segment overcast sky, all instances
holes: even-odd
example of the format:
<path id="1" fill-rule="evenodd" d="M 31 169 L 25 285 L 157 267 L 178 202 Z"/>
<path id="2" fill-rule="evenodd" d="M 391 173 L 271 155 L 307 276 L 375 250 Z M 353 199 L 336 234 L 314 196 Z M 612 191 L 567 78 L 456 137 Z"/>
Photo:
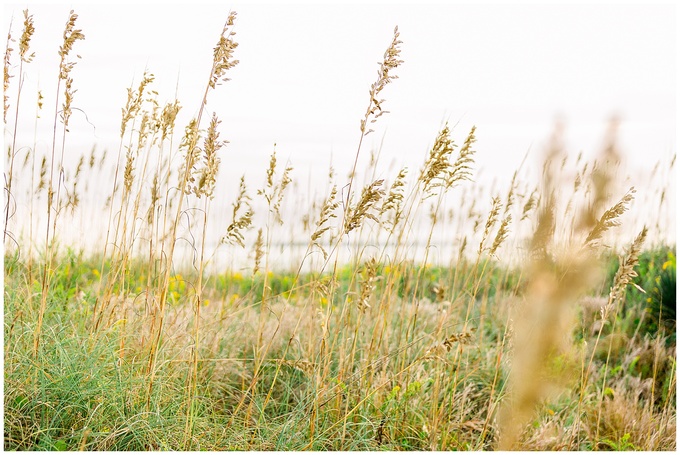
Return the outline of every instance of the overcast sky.
<path id="1" fill-rule="evenodd" d="M 484 188 L 495 179 L 495 187 L 486 191 L 504 193 L 514 171 L 529 151 L 523 175 L 538 179 L 545 146 L 558 118 L 565 124 L 567 150 L 574 159 L 579 152 L 592 157 L 601 150 L 608 123 L 613 116 L 620 118 L 619 142 L 630 181 L 620 181 L 617 195 L 633 184 L 639 190 L 625 236 L 635 235 L 658 205 L 660 185 L 674 195 L 674 177 L 667 173 L 649 178 L 655 163 L 669 164 L 676 151 L 677 111 L 677 13 L 675 4 L 645 5 L 462 4 L 404 5 L 377 4 L 259 5 L 224 2 L 203 4 L 52 4 L 4 4 L 3 27 L 19 39 L 25 7 L 34 17 L 36 32 L 30 44 L 36 59 L 24 67 L 25 79 L 20 108 L 20 145 L 33 145 L 37 88 L 45 95 L 45 108 L 38 123 L 37 153 L 45 156 L 51 149 L 53 109 L 62 32 L 71 8 L 79 15 L 77 25 L 87 38 L 76 43 L 72 53 L 82 56 L 72 73 L 76 90 L 66 156 L 74 162 L 94 145 L 115 155 L 119 141 L 120 117 L 128 86 L 137 86 L 145 70 L 154 74 L 160 105 L 178 98 L 183 107 L 176 126 L 178 134 L 197 112 L 212 63 L 212 51 L 231 8 L 238 13 L 235 30 L 240 64 L 227 74 L 232 79 L 210 94 L 207 113 L 216 112 L 221 120 L 221 137 L 231 142 L 221 153 L 222 160 L 213 211 L 229 214 L 240 176 L 245 173 L 251 193 L 260 186 L 275 142 L 279 160 L 290 160 L 298 190 L 293 205 L 309 207 L 311 198 L 325 197 L 327 169 L 332 160 L 341 188 L 352 165 L 360 135 L 359 125 L 369 101 L 368 92 L 395 26 L 399 26 L 403 64 L 396 72 L 400 78 L 383 90 L 384 106 L 391 114 L 381 117 L 365 143 L 358 166 L 365 168 L 371 150 L 383 143 L 378 178 L 392 180 L 401 166 L 408 166 L 415 175 L 445 120 L 453 126 L 453 138 L 460 146 L 473 124 L 477 126 L 475 178 Z M 18 77 L 14 51 L 10 104 L 15 102 Z M 675 211 L 660 216 L 675 233 Z M 86 220 L 75 238 L 88 235 Z M 224 227 L 215 224 L 215 242 Z"/>
<path id="2" fill-rule="evenodd" d="M 344 156 L 353 156 L 359 136 L 358 124 L 368 102 L 367 94 L 395 25 L 400 26 L 404 64 L 396 71 L 400 78 L 383 92 L 390 115 L 382 118 L 368 145 L 377 145 L 385 133 L 384 157 L 418 164 L 445 119 L 458 124 L 453 134 L 461 143 L 472 124 L 478 125 L 478 163 L 494 173 L 518 165 L 528 148 L 545 142 L 557 117 L 565 119 L 568 143 L 574 152 L 596 150 L 601 143 L 606 122 L 613 114 L 622 118 L 621 142 L 635 163 L 669 155 L 675 146 L 676 102 L 676 14 L 674 5 L 430 5 L 244 5 L 237 2 L 194 6 L 150 4 L 133 5 L 6 4 L 3 25 L 7 28 L 12 18 L 15 37 L 21 33 L 22 8 L 34 13 L 36 32 L 31 44 L 37 55 L 35 61 L 26 67 L 25 103 L 30 107 L 38 83 L 50 104 L 58 63 L 57 50 L 70 8 L 74 8 L 86 39 L 76 44 L 74 51 L 82 57 L 72 74 L 77 92 L 74 105 L 86 113 L 92 128 L 78 112 L 73 119 L 74 142 L 115 145 L 127 87 L 138 83 L 145 68 L 156 75 L 160 102 L 173 100 L 176 85 L 185 121 L 196 112 L 211 63 L 211 52 L 230 8 L 237 11 L 237 57 L 241 63 L 229 73 L 232 80 L 211 95 L 208 107 L 224 119 L 222 135 L 232 142 L 225 154 L 266 159 L 276 141 L 279 153 L 290 158 L 297 169 L 329 162 L 331 153 L 338 166 L 342 166 Z"/>

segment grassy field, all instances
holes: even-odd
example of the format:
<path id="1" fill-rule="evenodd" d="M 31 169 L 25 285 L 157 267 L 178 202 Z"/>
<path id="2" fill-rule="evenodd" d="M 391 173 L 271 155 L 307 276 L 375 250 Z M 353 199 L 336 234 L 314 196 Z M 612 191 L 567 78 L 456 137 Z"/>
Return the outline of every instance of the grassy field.
<path id="1" fill-rule="evenodd" d="M 64 32 L 53 122 L 50 153 L 41 157 L 15 132 L 19 118 L 52 115 L 20 104 L 21 80 L 31 61 L 32 15 L 26 13 L 21 35 L 8 42 L 5 61 L 5 134 L 8 151 L 5 164 L 4 295 L 4 449 L 16 450 L 676 450 L 676 247 L 653 238 L 670 214 L 660 213 L 629 239 L 618 234 L 635 197 L 643 192 L 663 209 L 668 181 L 655 181 L 657 189 L 620 190 L 615 128 L 606 135 L 607 145 L 595 161 L 568 157 L 558 125 L 545 155 L 540 182 L 524 181 L 516 171 L 508 188 L 486 201 L 477 201 L 475 129 L 461 134 L 445 124 L 417 171 L 402 169 L 386 180 L 378 157 L 362 170 L 363 142 L 386 111 L 386 87 L 396 91 L 401 44 L 397 28 L 383 58 L 359 127 L 354 167 L 345 179 L 329 169 L 327 190 L 309 206 L 286 211 L 286 202 L 295 197 L 292 167 L 278 163 L 275 152 L 262 171 L 262 186 L 252 190 L 243 178 L 231 202 L 230 220 L 216 248 L 248 251 L 248 269 L 213 266 L 215 254 L 207 242 L 223 141 L 218 115 L 207 111 L 207 101 L 236 64 L 235 15 L 230 15 L 214 50 L 197 116 L 176 136 L 177 100 L 162 106 L 156 100 L 150 74 L 129 90 L 120 121 L 120 141 L 105 199 L 95 215 L 108 221 L 97 235 L 99 248 L 85 251 L 63 242 L 60 233 L 79 220 L 86 187 L 106 158 L 93 152 L 69 169 L 69 118 L 77 84 L 71 77 L 77 61 L 71 52 L 84 37 L 72 12 Z M 271 266 L 273 251 L 294 240 L 303 243 L 304 254 L 283 269 Z M 441 231 L 456 245 L 449 257 L 432 259 Z M 414 255 L 415 236 L 425 246 Z M 188 243 L 190 261 L 178 250 Z M 463 205 L 451 205 L 464 191 Z M 28 216 L 17 218 L 18 205 Z"/>

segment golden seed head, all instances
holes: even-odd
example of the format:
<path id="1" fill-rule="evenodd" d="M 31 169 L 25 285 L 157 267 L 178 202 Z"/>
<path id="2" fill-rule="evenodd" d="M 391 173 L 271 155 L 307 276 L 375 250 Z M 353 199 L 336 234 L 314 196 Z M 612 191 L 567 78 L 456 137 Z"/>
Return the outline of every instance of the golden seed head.
<path id="1" fill-rule="evenodd" d="M 9 107 L 9 100 L 8 89 L 10 85 L 10 80 L 12 76 L 9 71 L 11 63 L 11 53 L 13 50 L 10 46 L 10 42 L 13 41 L 11 37 L 11 29 L 8 33 L 6 49 L 4 60 L 4 122 L 7 123 L 7 119 L 6 118 Z"/>
<path id="2" fill-rule="evenodd" d="M 355 206 L 349 207 L 348 214 L 345 221 L 344 229 L 344 233 L 347 234 L 361 225 L 365 219 L 370 219 L 374 221 L 379 222 L 378 218 L 371 212 L 373 208 L 381 199 L 385 195 L 385 191 L 381 187 L 385 180 L 379 179 L 363 188 L 360 200 Z"/>
<path id="3" fill-rule="evenodd" d="M 378 71 L 378 78 L 376 82 L 372 84 L 369 94 L 369 104 L 364 119 L 361 120 L 360 127 L 363 137 L 374 131 L 368 128 L 368 125 L 376 122 L 379 117 L 388 112 L 382 109 L 382 103 L 386 100 L 378 98 L 384 87 L 399 76 L 390 73 L 404 61 L 398 59 L 401 51 L 399 45 L 403 43 L 398 38 L 399 36 L 398 27 L 395 27 L 392 42 L 384 54 L 384 58 Z"/>
<path id="4" fill-rule="evenodd" d="M 28 10 L 23 10 L 24 18 L 24 29 L 21 37 L 19 43 L 19 53 L 22 60 L 27 63 L 31 62 L 34 57 L 35 57 L 35 53 L 28 54 L 29 49 L 30 45 L 30 41 L 35 30 L 33 22 L 33 16 L 28 14 Z"/>
<path id="5" fill-rule="evenodd" d="M 246 184 L 244 175 L 240 179 L 239 193 L 233 206 L 232 219 L 232 223 L 228 226 L 226 234 L 221 238 L 221 243 L 239 244 L 244 249 L 245 247 L 243 230 L 244 231 L 252 225 L 252 218 L 253 214 L 249 203 L 250 198 L 247 194 Z M 245 212 L 241 213 L 242 206 L 245 206 Z"/>

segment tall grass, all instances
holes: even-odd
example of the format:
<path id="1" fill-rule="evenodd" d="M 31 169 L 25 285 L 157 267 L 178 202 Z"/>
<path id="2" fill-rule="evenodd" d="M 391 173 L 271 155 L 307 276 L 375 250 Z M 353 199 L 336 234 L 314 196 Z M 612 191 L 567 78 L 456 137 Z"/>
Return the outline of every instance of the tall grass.
<path id="1" fill-rule="evenodd" d="M 16 125 L 27 115 L 21 99 L 24 65 L 31 62 L 32 16 L 25 12 L 20 45 L 17 85 L 13 93 L 11 34 L 5 56 L 5 119 L 12 112 L 5 177 L 5 450 L 524 450 L 675 449 L 675 245 L 648 245 L 650 218 L 632 240 L 617 235 L 642 188 L 621 191 L 614 121 L 600 156 L 593 162 L 568 157 L 559 124 L 548 144 L 538 185 L 522 162 L 504 191 L 474 182 L 477 163 L 489 158 L 476 149 L 477 127 L 462 135 L 447 123 L 439 128 L 418 172 L 403 168 L 389 176 L 377 150 L 366 156 L 364 140 L 383 120 L 387 87 L 397 80 L 402 42 L 396 27 L 384 54 L 360 124 L 352 167 L 343 179 L 330 167 L 325 190 L 311 189 L 303 199 L 292 164 L 281 165 L 275 149 L 261 174 L 264 183 L 252 193 L 244 175 L 232 190 L 230 216 L 218 243 L 209 242 L 219 214 L 215 201 L 223 150 L 228 150 L 219 114 L 206 111 L 208 99 L 237 64 L 236 13 L 229 13 L 206 68 L 208 77 L 194 116 L 176 138 L 179 99 L 160 105 L 154 75 L 146 71 L 138 85 L 129 87 L 121 116 L 117 153 L 112 164 L 94 150 L 71 164 L 67 136 L 76 85 L 71 51 L 84 36 L 71 11 L 63 34 L 50 150 L 46 156 L 36 155 L 36 138 L 18 138 Z M 60 242 L 59 229 L 91 213 L 107 221 L 98 248 L 82 250 Z M 105 204 L 79 201 L 108 164 L 112 178 Z M 274 256 L 288 242 L 303 246 L 300 258 L 291 254 L 287 268 L 275 267 Z M 248 271 L 216 262 L 217 254 L 248 254 Z M 17 205 L 30 214 L 28 222 L 12 215 Z M 23 167 L 14 163 L 26 148 Z"/>

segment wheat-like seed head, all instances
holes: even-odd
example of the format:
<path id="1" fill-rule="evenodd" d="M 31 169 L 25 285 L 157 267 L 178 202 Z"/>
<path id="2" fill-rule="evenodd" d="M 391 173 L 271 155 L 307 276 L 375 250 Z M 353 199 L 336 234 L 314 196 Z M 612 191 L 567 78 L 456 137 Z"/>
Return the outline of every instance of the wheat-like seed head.
<path id="1" fill-rule="evenodd" d="M 379 211 L 379 217 L 383 218 L 388 212 L 393 211 L 393 216 L 388 220 L 389 224 L 388 230 L 393 230 L 400 220 L 403 214 L 402 206 L 404 198 L 404 188 L 406 184 L 405 180 L 407 173 L 407 168 L 403 167 L 400 171 L 389 189 L 388 194 Z"/>
<path id="2" fill-rule="evenodd" d="M 459 155 L 452 167 L 446 179 L 446 187 L 449 188 L 453 187 L 456 183 L 465 180 L 471 180 L 472 172 L 471 174 L 472 167 L 471 166 L 474 162 L 473 156 L 476 152 L 472 149 L 472 145 L 476 140 L 475 134 L 476 126 L 473 126 L 464 143 L 460 150 Z"/>
<path id="3" fill-rule="evenodd" d="M 19 52 L 21 60 L 29 64 L 35 56 L 35 53 L 28 54 L 29 49 L 30 45 L 30 41 L 35 30 L 33 20 L 33 16 L 28 14 L 28 10 L 23 10 L 24 18 L 24 28 L 23 32 L 19 41 Z"/>
<path id="4" fill-rule="evenodd" d="M 537 199 L 536 194 L 538 190 L 534 189 L 526 201 L 523 207 L 522 212 L 522 216 L 520 222 L 528 218 L 531 211 L 536 207 L 537 203 Z"/>
<path id="5" fill-rule="evenodd" d="M 510 209 L 514 205 L 517 187 L 517 181 L 518 171 L 516 170 L 513 175 L 506 199 L 504 211 L 504 215 L 509 213 Z"/>
<path id="6" fill-rule="evenodd" d="M 125 107 L 122 110 L 122 115 L 120 131 L 120 137 L 123 137 L 127 128 L 127 124 L 134 118 L 141 108 L 144 98 L 146 87 L 152 83 L 155 79 L 155 76 L 145 71 L 142 79 L 136 91 L 133 91 L 131 87 L 127 89 L 127 98 Z"/>
<path id="7" fill-rule="evenodd" d="M 46 185 L 47 162 L 47 157 L 43 156 L 40 167 L 39 181 L 37 186 L 35 190 L 35 194 L 39 194 L 41 191 L 45 189 Z"/>
<path id="8" fill-rule="evenodd" d="M 78 190 L 78 181 L 77 174 L 73 181 L 73 185 L 72 186 L 71 191 L 66 190 L 66 198 L 67 198 L 65 207 L 70 208 L 71 214 L 74 215 L 77 208 L 78 208 L 80 200 Z M 78 169 L 75 173 L 78 174 Z"/>
<path id="9" fill-rule="evenodd" d="M 221 243 L 239 244 L 243 249 L 245 247 L 243 231 L 249 228 L 252 224 L 252 218 L 253 214 L 249 203 L 250 198 L 247 194 L 247 190 L 244 176 L 242 176 L 240 182 L 239 189 L 239 193 L 235 202 L 233 205 L 232 222 L 228 227 L 225 236 L 222 236 Z M 245 213 L 240 214 L 242 206 L 245 206 Z"/>
<path id="10" fill-rule="evenodd" d="M 324 233 L 331 228 L 327 224 L 331 219 L 336 217 L 335 211 L 338 207 L 340 202 L 336 201 L 337 191 L 337 187 L 334 185 L 331 190 L 331 192 L 328 197 L 324 202 L 321 208 L 319 218 L 316 224 L 316 228 L 314 232 L 311 236 L 312 245 L 317 246 L 322 252 L 325 260 L 327 259 L 328 255 L 326 251 L 318 241 Z"/>
<path id="11" fill-rule="evenodd" d="M 450 158 L 456 146 L 450 136 L 450 130 L 447 123 L 444 127 L 438 134 L 424 166 L 421 172 L 418 180 L 422 185 L 422 190 L 425 198 L 431 197 L 435 194 L 433 190 L 438 187 L 445 185 L 448 179 L 452 174 Z"/>
<path id="12" fill-rule="evenodd" d="M 79 40 L 84 40 L 85 36 L 80 29 L 74 29 L 78 15 L 71 9 L 68 22 L 67 21 L 63 35 L 63 43 L 58 52 L 61 59 L 60 66 L 60 71 L 59 78 L 63 80 L 67 79 L 69 74 L 75 65 L 75 62 L 69 62 L 67 58 L 75 43 Z"/>
<path id="13" fill-rule="evenodd" d="M 147 224 L 152 225 L 156 209 L 156 205 L 160 198 L 160 191 L 158 178 L 158 174 L 155 174 L 152 183 L 150 191 L 151 200 L 149 208 L 147 212 Z"/>
<path id="14" fill-rule="evenodd" d="M 253 275 L 257 274 L 260 269 L 261 260 L 264 256 L 264 244 L 262 228 L 259 228 L 256 240 L 254 247 L 254 254 L 255 252 L 254 262 Z"/>
<path id="15" fill-rule="evenodd" d="M 478 254 L 481 254 L 484 248 L 484 244 L 490 233 L 492 228 L 497 222 L 500 211 L 502 204 L 499 197 L 493 197 L 492 202 L 492 207 L 487 218 L 482 239 L 479 245 Z"/>
<path id="16" fill-rule="evenodd" d="M 77 40 L 85 38 L 80 29 L 74 29 L 76 20 L 77 20 L 78 16 L 72 9 L 69 14 L 69 18 L 66 24 L 65 29 L 63 35 L 63 43 L 59 50 L 59 55 L 63 60 L 69 53 L 71 51 L 74 44 Z"/>
<path id="17" fill-rule="evenodd" d="M 72 216 L 79 205 L 80 200 L 78 192 L 78 188 L 79 177 L 83 167 L 84 163 L 85 156 L 81 155 L 76 168 L 75 174 L 72 181 L 73 182 L 70 192 L 67 188 L 66 193 L 66 202 L 65 207 L 70 209 Z M 64 182 L 65 184 L 71 180 L 67 172 Z"/>
<path id="18" fill-rule="evenodd" d="M 266 173 L 266 177 L 265 188 L 258 190 L 256 194 L 263 196 L 267 202 L 278 223 L 283 224 L 282 218 L 280 212 L 280 207 L 286 187 L 293 181 L 290 177 L 290 173 L 293 169 L 291 165 L 287 165 L 283 173 L 280 181 L 276 182 L 274 178 L 277 162 L 275 150 L 270 157 L 270 163 Z"/>
<path id="19" fill-rule="evenodd" d="M 452 348 L 454 343 L 467 344 L 471 342 L 472 338 L 472 332 L 474 332 L 474 328 L 470 328 L 469 331 L 457 333 L 452 334 L 443 341 L 443 344 L 447 349 L 448 352 Z"/>
<path id="20" fill-rule="evenodd" d="M 584 246 L 594 246 L 595 243 L 602 238 L 603 234 L 612 227 L 619 226 L 620 224 L 619 217 L 628 210 L 628 207 L 634 198 L 635 189 L 631 187 L 621 200 L 611 208 L 605 211 L 604 213 L 589 233 L 584 242 Z"/>
<path id="21" fill-rule="evenodd" d="M 280 211 L 281 204 L 284 196 L 285 191 L 288 186 L 292 181 L 290 174 L 293 169 L 291 165 L 287 165 L 283 173 L 280 181 L 277 187 L 276 196 L 275 202 L 273 208 L 276 218 L 279 224 L 283 224 L 283 222 Z"/>
<path id="22" fill-rule="evenodd" d="M 631 279 L 639 275 L 634 269 L 638 263 L 638 259 L 648 231 L 646 225 L 636 237 L 630 246 L 627 250 L 625 255 L 619 259 L 619 268 L 614 278 L 613 284 L 610 290 L 608 303 L 605 307 L 603 318 L 604 320 L 615 303 L 621 301 L 627 285 L 631 282 Z"/>
<path id="23" fill-rule="evenodd" d="M 509 226 L 512 220 L 512 216 L 510 210 L 515 200 L 515 198 L 517 171 L 515 171 L 506 197 L 506 203 L 503 212 L 503 219 L 495 237 L 492 246 L 489 251 L 489 254 L 493 256 L 502 243 L 507 238 L 509 231 Z"/>
<path id="24" fill-rule="evenodd" d="M 149 137 L 155 130 L 154 126 L 156 123 L 153 119 L 152 114 L 145 110 L 142 114 L 139 126 L 137 133 L 137 148 L 138 152 L 144 149 L 147 143 Z"/>
<path id="25" fill-rule="evenodd" d="M 219 140 L 219 133 L 216 128 L 221 123 L 214 112 L 204 141 L 203 154 L 203 167 L 196 172 L 198 177 L 198 183 L 192 188 L 197 197 L 205 196 L 212 199 L 216 182 L 216 176 L 219 169 L 220 159 L 217 155 L 218 150 L 229 142 L 225 140 Z"/>
<path id="26" fill-rule="evenodd" d="M 509 232 L 509 226 L 512 219 L 511 214 L 506 212 L 504 217 L 498 230 L 493 243 L 489 251 L 489 255 L 495 255 L 496 251 L 507 237 Z"/>
<path id="27" fill-rule="evenodd" d="M 377 222 L 379 222 L 378 218 L 369 211 L 381 200 L 385 193 L 381 187 L 384 180 L 380 179 L 364 187 L 359 201 L 356 206 L 350 207 L 348 212 L 349 214 L 346 219 L 343 231 L 346 235 L 353 230 L 361 226 L 363 220 L 367 218 Z"/>
<path id="28" fill-rule="evenodd" d="M 65 97 L 62 105 L 62 109 L 60 113 L 60 117 L 66 131 L 68 132 L 68 124 L 72 113 L 71 106 L 75 92 L 77 91 L 72 88 L 73 79 L 70 77 L 65 77 L 65 89 L 64 93 Z"/>
<path id="29" fill-rule="evenodd" d="M 74 180 L 77 181 L 82 171 L 83 166 L 84 164 L 85 156 L 83 155 L 82 154 L 77 164 Z"/>
<path id="30" fill-rule="evenodd" d="M 573 189 L 575 194 L 579 189 L 582 183 L 582 178 L 580 173 L 577 173 L 574 180 L 574 185 Z"/>
<path id="31" fill-rule="evenodd" d="M 277 159 L 276 158 L 276 152 L 274 151 L 270 157 L 269 167 L 266 172 L 266 184 L 267 188 L 273 189 L 274 183 L 273 177 L 275 172 Z M 276 147 L 276 144 L 273 145 Z"/>
<path id="32" fill-rule="evenodd" d="M 160 118 L 161 124 L 159 128 L 161 135 L 161 140 L 163 141 L 169 136 L 173 134 L 175 123 L 176 118 L 178 113 L 181 108 L 178 100 L 171 103 L 167 103 L 163 109 Z"/>
<path id="33" fill-rule="evenodd" d="M 157 98 L 158 96 L 158 92 L 154 90 L 150 90 L 150 97 L 146 101 L 152 106 L 147 110 L 149 117 L 149 133 L 152 138 L 151 146 L 155 146 L 159 139 L 158 134 L 160 132 L 162 125 L 162 112 Z"/>
<path id="34" fill-rule="evenodd" d="M 361 120 L 360 129 L 363 137 L 374 131 L 367 126 L 376 122 L 379 117 L 388 112 L 382 109 L 382 104 L 385 100 L 379 98 L 380 93 L 391 81 L 399 77 L 391 73 L 404 61 L 398 59 L 401 50 L 398 46 L 403 43 L 399 39 L 398 27 L 395 27 L 394 34 L 392 42 L 384 54 L 384 58 L 378 71 L 378 80 L 372 84 L 369 94 L 370 98 L 369 104 L 364 119 Z"/>
<path id="35" fill-rule="evenodd" d="M 134 162 L 135 158 L 131 150 L 126 151 L 126 163 L 124 169 L 124 188 L 125 194 L 129 194 L 131 190 L 132 184 L 134 180 L 134 174 L 133 176 L 134 168 Z"/>
<path id="36" fill-rule="evenodd" d="M 22 171 L 24 171 L 27 166 L 31 156 L 33 152 L 32 149 L 27 149 L 24 160 L 22 164 Z"/>
<path id="37" fill-rule="evenodd" d="M 3 118 L 5 123 L 8 122 L 6 118 L 9 107 L 9 100 L 8 89 L 10 85 L 10 80 L 12 76 L 9 71 L 11 63 L 11 54 L 14 49 L 10 47 L 10 43 L 13 41 L 11 35 L 11 23 L 10 26 L 10 30 L 7 36 L 6 50 L 4 58 L 4 114 Z"/>
<path id="38" fill-rule="evenodd" d="M 96 156 L 95 151 L 96 153 L 96 148 L 94 145 L 91 150 L 89 159 L 88 160 L 88 165 L 89 169 L 93 169 L 96 161 Z"/>
<path id="39" fill-rule="evenodd" d="M 442 360 L 446 354 L 451 351 L 455 344 L 462 344 L 460 345 L 470 344 L 472 340 L 472 335 L 475 329 L 473 328 L 468 331 L 455 333 L 445 338 L 443 341 L 436 344 L 427 349 L 421 360 L 433 360 L 437 359 Z"/>
<path id="40" fill-rule="evenodd" d="M 185 128 L 185 133 L 179 147 L 186 149 L 186 151 L 179 174 L 179 186 L 185 194 L 191 193 L 191 185 L 195 180 L 193 170 L 200 156 L 201 150 L 196 146 L 200 136 L 197 118 L 193 118 Z"/>
<path id="41" fill-rule="evenodd" d="M 40 118 L 39 113 L 42 109 L 43 107 L 43 103 L 44 97 L 41 90 L 38 90 L 37 105 L 37 110 L 38 112 L 37 117 Z"/>
<path id="42" fill-rule="evenodd" d="M 377 272 L 378 262 L 374 257 L 364 264 L 362 278 L 360 282 L 360 291 L 358 300 L 356 301 L 356 305 L 363 314 L 370 306 L 368 302 L 376 286 L 377 276 Z"/>
<path id="43" fill-rule="evenodd" d="M 209 87 L 213 89 L 222 82 L 226 82 L 230 79 L 224 76 L 227 71 L 237 65 L 239 61 L 234 59 L 234 52 L 238 45 L 233 39 L 235 32 L 228 29 L 234 25 L 236 16 L 236 12 L 230 12 L 218 42 L 214 49 L 213 56 L 213 66 L 209 83 Z"/>

